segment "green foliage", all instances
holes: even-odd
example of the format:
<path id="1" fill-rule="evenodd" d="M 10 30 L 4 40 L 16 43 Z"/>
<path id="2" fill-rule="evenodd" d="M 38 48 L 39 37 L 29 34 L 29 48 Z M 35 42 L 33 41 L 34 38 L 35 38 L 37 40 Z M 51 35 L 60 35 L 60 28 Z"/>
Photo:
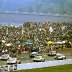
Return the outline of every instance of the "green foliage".
<path id="1" fill-rule="evenodd" d="M 25 27 L 30 27 L 30 23 L 28 22 L 26 22 L 22 25 Z"/>
<path id="2" fill-rule="evenodd" d="M 55 13 L 64 14 L 72 14 L 72 0 L 35 0 L 32 6 L 31 4 L 30 7 L 26 6 L 26 9 L 29 9 L 25 11 L 32 12 L 33 11 L 39 13 L 50 13 L 57 14 Z"/>
<path id="3" fill-rule="evenodd" d="M 72 15 L 72 0 L 18 0 L 20 1 L 16 0 L 0 0 L 0 11 L 3 10 L 1 11 L 5 10 L 14 11 L 26 12 L 33 13 L 31 12 L 44 13 L 49 13 L 58 14 L 56 13 L 61 14 L 67 14 Z"/>

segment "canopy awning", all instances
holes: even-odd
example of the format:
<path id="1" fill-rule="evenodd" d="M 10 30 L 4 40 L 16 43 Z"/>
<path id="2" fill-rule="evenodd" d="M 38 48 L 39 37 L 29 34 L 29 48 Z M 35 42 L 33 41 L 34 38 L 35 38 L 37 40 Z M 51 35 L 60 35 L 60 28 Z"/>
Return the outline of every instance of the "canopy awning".
<path id="1" fill-rule="evenodd" d="M 33 43 L 31 42 L 25 42 L 25 44 L 29 45 Z"/>
<path id="2" fill-rule="evenodd" d="M 7 44 L 5 45 L 7 46 L 11 46 L 13 44 L 9 43 Z"/>
<path id="3" fill-rule="evenodd" d="M 58 41 L 56 42 L 54 43 L 56 44 L 63 44 L 63 42 Z"/>
<path id="4" fill-rule="evenodd" d="M 0 42 L 5 43 L 7 41 L 3 40 L 0 40 Z"/>
<path id="5" fill-rule="evenodd" d="M 47 44 L 56 44 L 54 42 L 50 41 L 48 41 Z"/>

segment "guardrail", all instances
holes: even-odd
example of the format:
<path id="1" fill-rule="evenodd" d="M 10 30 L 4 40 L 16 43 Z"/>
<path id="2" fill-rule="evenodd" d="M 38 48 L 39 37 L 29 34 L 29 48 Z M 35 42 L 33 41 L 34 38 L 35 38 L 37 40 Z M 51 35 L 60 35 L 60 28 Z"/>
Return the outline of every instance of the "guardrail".
<path id="1" fill-rule="evenodd" d="M 72 59 L 67 59 L 65 60 L 57 60 L 45 62 L 32 63 L 22 64 L 17 65 L 17 70 L 21 70 L 25 69 L 26 70 L 27 69 L 40 68 L 46 67 L 55 66 L 67 64 L 72 64 Z"/>
<path id="2" fill-rule="evenodd" d="M 27 63 L 14 65 L 4 65 L 0 67 L 0 72 L 4 72 L 2 71 L 6 72 L 10 71 L 13 70 L 11 71 L 18 70 L 23 70 L 37 68 L 41 68 L 46 67 L 55 66 L 67 64 L 72 64 L 72 59 L 67 59 L 65 60 L 57 60 L 45 62 L 38 62 L 34 63 L 36 62 L 32 63 Z"/>

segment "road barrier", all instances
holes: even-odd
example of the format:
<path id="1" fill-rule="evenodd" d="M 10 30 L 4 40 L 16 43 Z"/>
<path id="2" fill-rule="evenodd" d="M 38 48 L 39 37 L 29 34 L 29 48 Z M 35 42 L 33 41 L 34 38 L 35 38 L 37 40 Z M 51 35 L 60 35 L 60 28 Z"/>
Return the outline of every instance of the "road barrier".
<path id="1" fill-rule="evenodd" d="M 23 70 L 37 68 L 42 68 L 46 67 L 55 66 L 67 64 L 72 64 L 72 59 L 68 59 L 64 60 L 57 60 L 45 62 L 40 62 L 28 63 L 21 64 L 11 65 L 6 65 L 0 66 L 0 72 L 5 72 L 17 70 Z"/>
<path id="2" fill-rule="evenodd" d="M 17 70 L 24 70 L 22 69 L 26 70 L 27 69 L 40 68 L 46 67 L 55 66 L 67 64 L 72 64 L 72 59 L 68 59 L 64 60 L 57 60 L 45 62 L 32 63 L 22 64 L 18 64 L 17 66 Z"/>

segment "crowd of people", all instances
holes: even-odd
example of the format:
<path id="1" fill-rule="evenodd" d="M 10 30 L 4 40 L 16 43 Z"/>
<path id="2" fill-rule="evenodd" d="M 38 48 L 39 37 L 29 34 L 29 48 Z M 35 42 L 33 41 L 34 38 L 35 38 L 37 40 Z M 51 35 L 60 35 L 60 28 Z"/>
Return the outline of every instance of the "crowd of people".
<path id="1" fill-rule="evenodd" d="M 55 41 L 53 42 L 60 41 L 65 41 L 72 45 L 72 22 L 66 23 L 65 22 L 61 23 L 49 22 L 46 20 L 46 21 L 42 23 L 40 22 L 26 22 L 21 26 L 17 26 L 11 25 L 7 26 L 9 25 L 0 25 L 0 49 L 4 50 L 8 49 L 9 52 L 11 50 L 13 52 L 20 52 L 25 50 L 26 51 L 31 49 L 40 50 L 38 51 L 48 49 L 49 46 L 47 44 L 48 41 Z M 31 42 L 31 44 L 25 44 L 25 42 Z M 8 45 L 8 43 L 12 44 L 10 46 L 6 46 L 7 43 Z M 6 41 L 2 43 L 2 40 L 4 40 Z"/>

